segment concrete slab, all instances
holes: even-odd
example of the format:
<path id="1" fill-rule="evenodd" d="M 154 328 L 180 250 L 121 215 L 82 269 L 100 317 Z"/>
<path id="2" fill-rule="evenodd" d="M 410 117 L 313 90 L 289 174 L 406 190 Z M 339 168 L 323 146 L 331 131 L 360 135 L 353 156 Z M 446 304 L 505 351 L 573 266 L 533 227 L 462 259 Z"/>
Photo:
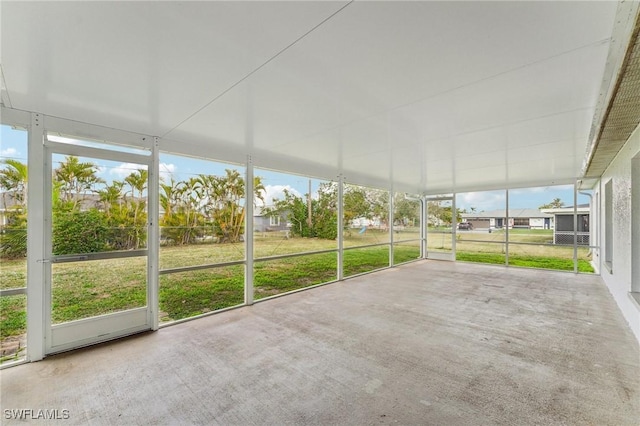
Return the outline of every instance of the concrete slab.
<path id="1" fill-rule="evenodd" d="M 312 425 L 351 424 L 515 425 L 542 424 L 636 425 L 640 424 L 640 358 L 638 345 L 598 275 L 594 276 L 448 262 L 424 261 L 348 280 L 111 343 L 51 357 L 43 361 L 1 371 L 2 424 L 22 423 L 9 418 L 13 409 L 58 410 L 61 424 L 227 424 Z"/>

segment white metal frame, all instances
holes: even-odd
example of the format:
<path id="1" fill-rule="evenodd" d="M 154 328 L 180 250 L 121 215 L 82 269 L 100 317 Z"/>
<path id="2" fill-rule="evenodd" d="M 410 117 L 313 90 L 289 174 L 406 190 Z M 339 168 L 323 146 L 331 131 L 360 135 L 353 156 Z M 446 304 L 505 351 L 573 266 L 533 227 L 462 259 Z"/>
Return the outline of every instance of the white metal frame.
<path id="1" fill-rule="evenodd" d="M 157 313 L 155 308 L 158 298 L 157 275 L 157 240 L 158 192 L 152 188 L 158 188 L 157 157 L 156 139 L 148 138 L 154 141 L 150 156 L 100 148 L 89 147 L 49 141 L 43 131 L 43 147 L 44 172 L 43 181 L 44 195 L 43 199 L 44 223 L 42 235 L 44 251 L 41 261 L 44 276 L 43 299 L 44 355 L 55 353 L 116 338 L 146 330 L 157 329 Z M 148 219 L 147 223 L 148 243 L 147 249 L 134 251 L 78 256 L 53 256 L 51 251 L 52 243 L 52 204 L 51 200 L 52 176 L 52 157 L 53 153 L 103 159 L 111 161 L 126 162 L 147 166 L 148 173 Z M 146 306 L 54 325 L 51 318 L 52 300 L 52 263 L 109 258 L 121 258 L 134 256 L 147 256 Z M 105 132 L 121 136 L 121 132 Z M 76 136 L 66 131 L 67 135 Z"/>
<path id="2" fill-rule="evenodd" d="M 28 173 L 29 177 L 28 194 L 29 205 L 27 211 L 27 349 L 27 361 L 36 361 L 42 359 L 45 353 L 45 297 L 43 284 L 45 277 L 45 264 L 37 260 L 45 258 L 45 245 L 43 241 L 45 233 L 45 211 L 44 207 L 45 199 L 45 173 L 43 164 L 45 164 L 43 115 L 33 113 L 31 117 L 31 122 L 28 131 Z"/>
<path id="3" fill-rule="evenodd" d="M 426 197 L 424 201 L 425 206 L 424 210 L 425 214 L 424 222 L 423 226 L 425 230 L 425 258 L 435 260 L 455 261 L 456 257 L 456 234 L 457 228 L 454 223 L 455 216 L 456 212 L 455 207 L 455 194 L 449 195 Z M 428 240 L 429 236 L 428 227 L 428 216 L 429 212 L 428 205 L 428 201 L 451 201 L 452 214 L 451 247 L 452 247 L 450 252 L 430 251 L 428 249 Z"/>
<path id="4" fill-rule="evenodd" d="M 153 189 L 159 187 L 159 149 L 170 142 L 158 138 L 2 107 L 3 124 L 25 127 L 28 131 L 29 202 L 27 243 L 29 255 L 27 260 L 28 284 L 25 291 L 27 295 L 28 361 L 36 361 L 43 358 L 45 354 L 69 349 L 148 329 L 158 330 L 158 279 L 161 274 L 179 272 L 178 270 L 159 270 L 159 256 L 158 191 Z M 50 332 L 50 287 L 42 284 L 47 278 L 52 254 L 44 249 L 51 244 L 51 218 L 44 213 L 51 211 L 51 198 L 44 195 L 51 186 L 51 170 L 50 151 L 55 149 L 56 152 L 146 164 L 149 172 L 148 233 L 147 307 L 142 310 L 133 310 L 126 315 L 118 313 L 101 316 L 110 325 L 120 325 L 127 330 L 119 334 L 106 333 L 98 339 L 80 339 L 69 324 L 56 325 L 63 339 L 76 339 L 72 344 L 56 344 Z M 337 282 L 344 279 L 344 251 L 369 247 L 389 246 L 389 265 L 366 273 L 370 273 L 393 266 L 393 252 L 394 238 L 393 231 L 394 197 L 393 184 L 382 186 L 363 186 L 389 191 L 389 242 L 352 247 L 344 247 L 343 231 L 344 225 L 343 209 L 345 176 L 338 174 L 338 240 L 336 249 L 254 259 L 253 246 L 253 190 L 254 160 L 250 154 L 245 157 L 246 165 L 246 190 L 245 256 L 244 260 L 212 265 L 203 265 L 177 269 L 182 270 L 206 269 L 241 264 L 245 264 L 245 295 L 244 306 L 254 304 L 253 272 L 255 262 L 330 252 L 337 252 Z M 427 248 L 428 228 L 428 201 L 451 200 L 453 215 L 456 209 L 455 194 L 420 198 L 421 203 L 421 231 L 420 236 L 421 258 L 455 260 L 456 240 L 456 227 L 452 225 L 452 253 L 429 253 Z M 46 135 L 52 132 L 67 136 L 106 142 L 114 146 L 115 150 L 77 146 L 46 141 Z M 150 152 L 149 156 L 116 151 L 118 145 L 134 146 Z M 94 317 L 76 322 L 94 328 L 98 326 Z M 235 308 L 236 306 L 174 322 L 178 323 L 195 318 Z M 132 320 L 144 322 L 144 326 L 127 328 Z M 604 203 L 603 184 L 596 194 L 600 199 L 599 204 Z M 333 282 L 331 281 L 278 295 L 276 297 Z M 505 209 L 508 218 L 509 190 L 506 189 Z M 505 262 L 508 266 L 508 238 L 507 234 Z M 63 256 L 58 261 L 74 260 Z M 360 185 L 356 180 L 350 184 Z M 601 226 L 598 219 L 595 226 Z"/>

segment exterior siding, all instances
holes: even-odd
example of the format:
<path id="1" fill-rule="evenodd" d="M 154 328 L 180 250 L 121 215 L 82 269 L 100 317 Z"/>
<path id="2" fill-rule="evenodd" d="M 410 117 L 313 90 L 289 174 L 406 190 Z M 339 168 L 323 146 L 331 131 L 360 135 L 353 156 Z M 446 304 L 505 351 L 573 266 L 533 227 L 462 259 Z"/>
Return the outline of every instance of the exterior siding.
<path id="1" fill-rule="evenodd" d="M 632 256 L 637 256 L 639 252 L 632 250 L 633 243 L 638 247 L 639 242 L 632 239 L 632 224 L 640 221 L 640 212 L 632 208 L 632 189 L 635 197 L 640 197 L 640 188 L 636 187 L 632 188 L 632 159 L 640 154 L 640 125 L 634 132 L 604 173 L 596 190 L 600 195 L 600 236 L 601 246 L 597 257 L 603 263 L 607 239 L 605 233 L 606 221 L 612 221 L 612 240 L 613 256 L 611 270 L 603 265 L 600 269 L 603 279 L 639 342 L 640 342 L 640 306 L 631 298 L 633 264 L 640 262 L 638 258 L 632 260 Z M 611 179 L 613 183 L 611 217 L 606 217 L 605 194 L 605 184 Z"/>

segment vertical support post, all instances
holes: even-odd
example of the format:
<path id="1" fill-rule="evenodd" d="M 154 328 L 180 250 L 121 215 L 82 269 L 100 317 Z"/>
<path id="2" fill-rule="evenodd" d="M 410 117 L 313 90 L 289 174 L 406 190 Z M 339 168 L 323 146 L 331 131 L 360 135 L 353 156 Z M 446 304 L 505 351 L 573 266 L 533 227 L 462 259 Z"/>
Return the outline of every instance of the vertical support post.
<path id="1" fill-rule="evenodd" d="M 603 263 L 603 257 L 604 253 L 602 249 L 602 233 L 605 226 L 603 222 L 604 212 L 604 208 L 603 204 L 605 199 L 603 196 L 603 184 L 602 179 L 599 179 L 598 184 L 597 201 L 598 199 L 597 208 L 596 206 L 597 212 L 597 239 L 598 263 L 597 267 L 600 274 L 602 273 Z"/>
<path id="2" fill-rule="evenodd" d="M 574 182 L 573 189 L 574 189 L 573 194 L 573 249 L 573 253 L 574 273 L 578 274 L 578 268 L 577 247 L 577 234 L 578 230 L 577 223 L 578 223 L 577 218 L 577 193 L 578 189 L 577 186 L 577 182 Z"/>
<path id="3" fill-rule="evenodd" d="M 45 158 L 43 115 L 32 113 L 28 136 L 28 173 L 29 179 L 27 199 L 28 203 L 27 216 L 27 339 L 27 361 L 37 361 L 44 358 L 46 344 L 45 337 L 45 313 L 47 309 L 46 302 L 45 269 L 48 265 L 42 261 L 47 258 L 46 227 L 52 225 L 46 222 L 46 210 L 45 194 L 48 193 L 45 189 L 46 182 L 45 171 L 50 169 L 49 160 Z"/>
<path id="4" fill-rule="evenodd" d="M 452 195 L 452 213 L 451 224 L 452 228 L 451 232 L 452 236 L 452 260 L 455 261 L 456 259 L 457 225 L 457 220 L 456 199 L 456 195 L 454 192 Z"/>
<path id="5" fill-rule="evenodd" d="M 428 203 L 427 199 L 424 195 L 422 198 L 422 209 L 421 216 L 422 214 L 421 223 L 421 237 L 422 243 L 421 241 L 422 258 L 426 259 L 428 255 L 427 249 L 428 227 Z"/>
<path id="6" fill-rule="evenodd" d="M 505 227 L 505 266 L 509 266 L 509 224 L 510 220 L 509 213 L 509 190 L 506 190 L 505 207 L 505 222 L 506 220 Z"/>
<path id="7" fill-rule="evenodd" d="M 307 224 L 310 230 L 312 229 L 312 224 L 313 226 L 312 219 L 312 183 L 310 178 L 308 181 L 307 206 Z"/>
<path id="8" fill-rule="evenodd" d="M 394 193 L 393 184 L 391 184 L 389 190 L 389 195 L 388 218 L 389 242 L 389 266 L 394 266 L 394 197 Z"/>
<path id="9" fill-rule="evenodd" d="M 338 251 L 337 256 L 337 279 L 341 281 L 344 279 L 344 234 L 343 236 L 344 228 L 344 180 L 343 175 L 339 175 L 337 185 L 337 228 Z"/>
<path id="10" fill-rule="evenodd" d="M 148 171 L 149 184 L 148 195 L 148 257 L 147 261 L 148 277 L 148 289 L 149 323 L 152 330 L 157 330 L 159 326 L 159 243 L 160 239 L 159 226 L 159 138 L 154 136 L 151 147 L 151 164 Z"/>
<path id="11" fill-rule="evenodd" d="M 254 235 L 253 231 L 254 211 L 254 173 L 252 157 L 248 154 L 246 164 L 245 199 L 245 277 L 245 284 L 244 288 L 245 300 L 245 305 L 252 305 L 254 302 Z"/>

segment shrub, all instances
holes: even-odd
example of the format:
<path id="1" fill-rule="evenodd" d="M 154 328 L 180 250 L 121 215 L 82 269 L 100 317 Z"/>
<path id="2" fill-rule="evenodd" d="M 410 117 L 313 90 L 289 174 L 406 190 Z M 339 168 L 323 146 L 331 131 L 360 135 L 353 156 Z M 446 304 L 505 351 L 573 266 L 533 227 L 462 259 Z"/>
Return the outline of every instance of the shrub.
<path id="1" fill-rule="evenodd" d="M 106 250 L 108 247 L 109 228 L 105 216 L 95 208 L 87 211 L 79 211 L 77 210 L 57 212 L 54 216 L 53 237 L 53 254 L 58 255 L 78 253 L 88 253 Z"/>
<path id="2" fill-rule="evenodd" d="M 0 256 L 4 258 L 15 259 L 25 257 L 27 252 L 27 238 L 26 213 L 16 211 L 8 213 L 8 223 L 2 230 L 0 237 Z"/>

